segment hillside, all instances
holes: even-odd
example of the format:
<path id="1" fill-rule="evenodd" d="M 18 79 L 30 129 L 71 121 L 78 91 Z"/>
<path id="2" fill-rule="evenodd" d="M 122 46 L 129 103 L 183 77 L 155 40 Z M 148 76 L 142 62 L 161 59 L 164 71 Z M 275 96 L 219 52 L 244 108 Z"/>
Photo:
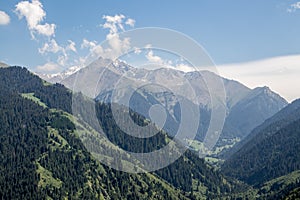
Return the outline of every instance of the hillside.
<path id="1" fill-rule="evenodd" d="M 267 120 L 261 125 L 255 129 L 253 131 L 246 140 L 247 142 L 223 164 L 222 170 L 225 174 L 239 179 L 252 185 L 259 186 L 263 183 L 270 180 L 287 174 L 300 169 L 300 157 L 299 153 L 300 149 L 300 113 L 299 100 L 296 100 L 271 118 Z"/>
<path id="2" fill-rule="evenodd" d="M 181 192 L 150 174 L 144 174 L 138 175 L 119 172 L 97 162 L 86 149 L 79 138 L 75 135 L 74 130 L 75 126 L 63 113 L 59 108 L 55 109 L 49 107 L 52 104 L 57 107 L 67 110 L 68 106 L 59 106 L 65 103 L 67 104 L 67 99 L 63 98 L 69 96 L 70 92 L 64 89 L 60 86 L 50 85 L 45 86 L 43 81 L 23 68 L 1 69 L 1 81 L 0 104 L 1 143 L 0 182 L 1 188 L 0 195 L 1 199 L 44 199 L 48 198 L 57 199 L 69 198 L 84 199 L 93 199 L 148 198 L 152 199 L 169 197 L 169 199 L 184 198 Z M 17 90 L 24 92 L 32 92 L 37 91 L 41 97 L 49 103 L 45 103 L 48 107 L 42 106 L 27 97 L 23 97 Z M 51 93 L 55 97 L 51 101 Z M 31 87 L 25 83 L 32 83 Z M 56 102 L 61 100 L 61 104 Z M 49 92 L 49 95 L 43 92 Z M 8 88 L 11 84 L 12 88 Z M 145 192 L 145 190 L 152 192 Z"/>
<path id="3" fill-rule="evenodd" d="M 171 69 L 162 68 L 153 70 L 149 70 L 141 68 L 136 68 L 118 60 L 113 61 L 108 59 L 99 58 L 86 67 L 79 70 L 74 73 L 64 77 L 61 81 L 62 84 L 71 89 L 106 103 L 116 102 L 122 105 L 122 100 L 128 98 L 125 96 L 135 92 L 130 99 L 130 105 L 126 105 L 138 113 L 148 117 L 148 109 L 153 105 L 160 104 L 166 109 L 168 117 L 164 128 L 172 135 L 176 135 L 176 128 L 181 122 L 179 101 L 186 101 L 195 110 L 199 110 L 201 118 L 198 123 L 199 127 L 195 138 L 198 142 L 202 143 L 207 132 L 211 121 L 212 112 L 221 117 L 217 121 L 222 125 L 225 117 L 225 124 L 223 130 L 218 130 L 221 134 L 217 144 L 219 150 L 223 150 L 234 145 L 238 141 L 243 139 L 256 127 L 284 107 L 288 103 L 283 98 L 273 92 L 268 88 L 257 88 L 252 90 L 238 82 L 221 77 L 214 73 L 206 71 L 195 71 L 186 73 Z M 210 83 L 210 91 L 206 83 Z M 220 84 L 225 86 L 220 89 Z M 188 125 L 192 127 L 192 122 Z M 213 103 L 211 99 L 215 99 Z"/>
<path id="4" fill-rule="evenodd" d="M 117 171 L 99 162 L 84 144 L 82 138 L 91 138 L 95 130 L 92 125 L 81 123 L 80 119 L 71 115 L 72 92 L 58 84 L 52 85 L 45 82 L 24 68 L 16 67 L 5 68 L 0 70 L 0 78 L 1 91 L 0 110 L 1 138 L 0 149 L 2 158 L 0 164 L 0 182 L 1 188 L 0 197 L 6 199 L 44 199 L 48 198 L 57 199 L 69 198 L 92 199 L 173 199 L 216 198 L 233 193 L 234 191 L 243 189 L 245 186 L 223 176 L 189 150 L 182 157 L 168 167 L 151 173 L 133 174 Z M 124 133 L 114 125 L 109 105 L 97 103 L 97 112 L 101 122 L 107 129 L 108 138 L 115 143 L 128 150 L 145 152 L 166 144 L 168 136 L 162 132 L 155 137 L 145 142 L 134 139 L 124 139 Z M 146 119 L 133 112 L 133 119 L 139 123 L 144 123 Z M 106 158 L 114 162 L 126 163 L 126 160 L 119 158 Z M 138 141 L 148 145 L 139 145 Z M 82 127 L 78 133 L 78 125 Z M 110 151 L 117 151 L 113 147 Z"/>

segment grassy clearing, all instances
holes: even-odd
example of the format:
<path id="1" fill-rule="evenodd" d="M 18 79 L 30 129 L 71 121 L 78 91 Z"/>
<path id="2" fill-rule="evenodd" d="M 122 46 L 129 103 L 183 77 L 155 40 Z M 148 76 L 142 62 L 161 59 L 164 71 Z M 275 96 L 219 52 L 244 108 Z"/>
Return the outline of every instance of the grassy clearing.
<path id="1" fill-rule="evenodd" d="M 59 134 L 58 130 L 55 129 L 51 127 L 48 127 L 48 138 L 50 143 L 51 141 L 52 146 L 50 147 L 55 148 L 62 148 L 67 145 L 69 146 L 68 142 Z"/>
<path id="2" fill-rule="evenodd" d="M 44 103 L 38 98 L 34 96 L 34 93 L 23 93 L 20 95 L 24 98 L 31 100 L 41 106 L 45 108 L 47 108 L 47 105 Z"/>
<path id="3" fill-rule="evenodd" d="M 52 172 L 51 172 L 44 168 L 37 162 L 36 163 L 38 167 L 37 172 L 40 176 L 40 180 L 38 184 L 39 187 L 45 188 L 46 186 L 50 186 L 54 187 L 59 188 L 62 186 L 63 182 L 61 180 L 53 178 Z"/>
<path id="4" fill-rule="evenodd" d="M 46 86 L 51 86 L 52 84 L 44 80 L 42 80 L 43 85 Z"/>

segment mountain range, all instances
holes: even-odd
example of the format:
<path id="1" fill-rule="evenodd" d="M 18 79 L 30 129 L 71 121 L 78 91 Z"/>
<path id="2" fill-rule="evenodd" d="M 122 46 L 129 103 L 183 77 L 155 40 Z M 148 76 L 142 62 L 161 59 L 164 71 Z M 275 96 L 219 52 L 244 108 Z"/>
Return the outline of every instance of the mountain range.
<path id="1" fill-rule="evenodd" d="M 231 176 L 236 177 L 252 185 L 259 185 L 274 178 L 279 177 L 300 169 L 300 136 L 299 138 L 300 132 L 300 100 L 296 100 L 253 130 L 245 140 L 232 149 L 233 153 L 225 162 L 222 168 L 224 173 Z"/>
<path id="2" fill-rule="evenodd" d="M 0 199 L 161 199 L 294 199 L 299 198 L 300 185 L 299 160 L 300 100 L 293 102 L 266 120 L 258 126 L 243 140 L 231 149 L 233 151 L 221 166 L 220 170 L 207 163 L 193 151 L 188 150 L 172 164 L 161 169 L 148 173 L 132 174 L 116 170 L 110 167 L 117 165 L 126 168 L 143 167 L 129 161 L 131 156 L 127 153 L 121 152 L 117 146 L 129 152 L 146 152 L 154 151 L 167 145 L 173 139 L 173 135 L 159 129 L 155 130 L 159 133 L 149 138 L 138 138 L 129 135 L 117 125 L 113 115 L 112 104 L 87 97 L 81 92 L 76 93 L 60 84 L 50 84 L 32 73 L 25 68 L 17 67 L 0 68 L 0 113 L 0 157 Z M 263 97 L 267 97 L 268 102 L 279 97 L 266 87 L 250 90 L 250 93 L 234 104 L 231 109 L 238 108 L 251 108 L 257 102 L 265 101 Z M 79 103 L 90 105 L 85 108 L 96 109 L 97 123 L 101 124 L 102 130 L 98 129 L 94 121 L 89 119 L 90 110 L 84 109 L 74 115 L 74 98 L 78 98 Z M 133 110 L 129 109 L 129 114 L 134 122 L 142 126 L 148 126 L 151 121 Z M 128 109 L 123 105 L 115 105 L 119 113 L 128 114 Z M 224 79 L 227 86 L 226 81 L 234 85 L 239 83 Z M 120 115 L 126 125 L 130 123 Z M 103 157 L 103 149 L 107 154 Z"/>
<path id="3" fill-rule="evenodd" d="M 81 116 L 72 116 L 72 99 L 73 93 L 60 84 L 49 84 L 24 68 L 18 67 L 0 68 L 0 83 L 1 89 L 0 108 L 0 133 L 0 156 L 0 199 L 138 199 L 179 199 L 218 198 L 242 190 L 247 187 L 234 180 L 225 178 L 219 172 L 214 170 L 195 154 L 188 150 L 177 160 L 172 164 L 162 169 L 149 173 L 133 174 L 115 170 L 108 165 L 101 164 L 97 158 L 101 150 L 112 153 L 105 156 L 108 163 L 116 163 L 128 167 L 128 155 L 121 152 L 116 148 L 107 144 L 102 135 L 92 123 L 84 122 Z M 164 132 L 160 132 L 155 137 L 141 140 L 133 137 L 127 137 L 113 122 L 110 104 L 96 103 L 96 107 L 98 119 L 102 126 L 107 138 L 116 145 L 133 152 L 146 152 L 162 146 L 166 145 L 171 138 Z M 137 123 L 142 124 L 147 122 L 144 117 L 132 112 L 132 117 Z M 94 101 L 79 94 L 78 95 L 82 102 L 88 104 Z M 120 106 L 121 113 L 124 108 Z"/>
<path id="4" fill-rule="evenodd" d="M 257 126 L 287 105 L 287 101 L 266 87 L 251 89 L 236 81 L 225 79 L 212 72 L 206 71 L 183 72 L 172 69 L 164 68 L 149 70 L 141 68 L 136 68 L 118 60 L 114 61 L 107 59 L 99 58 L 85 68 L 67 71 L 60 75 L 60 83 L 73 90 L 84 94 L 89 97 L 105 103 L 116 101 L 121 104 L 123 99 L 130 99 L 126 106 L 150 119 L 149 112 L 151 106 L 159 104 L 167 111 L 164 127 L 163 128 L 172 135 L 176 135 L 181 122 L 180 101 L 187 101 L 189 105 L 200 112 L 200 118 L 198 123 L 198 127 L 195 139 L 201 145 L 204 141 L 210 125 L 213 109 L 219 109 L 221 114 L 225 119 L 219 121 L 225 125 L 219 129 L 220 137 L 215 147 L 215 156 L 221 155 L 223 151 L 231 147 L 238 141 L 242 140 Z M 223 92 L 211 90 L 208 86 L 214 88 L 214 83 L 220 81 L 224 84 Z M 41 75 L 41 77 L 51 82 L 56 82 L 58 75 L 51 79 Z M 218 99 L 213 103 L 212 98 Z M 131 93 L 132 97 L 126 97 Z M 196 150 L 202 150 L 196 147 Z"/>

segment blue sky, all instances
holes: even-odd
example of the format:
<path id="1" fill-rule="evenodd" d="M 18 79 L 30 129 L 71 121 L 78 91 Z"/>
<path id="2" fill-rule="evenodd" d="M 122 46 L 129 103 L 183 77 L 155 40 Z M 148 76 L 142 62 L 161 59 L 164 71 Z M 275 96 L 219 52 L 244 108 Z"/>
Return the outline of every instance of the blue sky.
<path id="1" fill-rule="evenodd" d="M 188 35 L 204 47 L 217 65 L 226 66 L 232 63 L 250 63 L 254 61 L 268 59 L 271 63 L 272 59 L 283 58 L 290 56 L 300 55 L 300 4 L 295 0 L 280 0 L 264 1 L 260 0 L 244 1 L 228 0 L 224 1 L 210 0 L 179 1 L 169 0 L 162 1 L 118 0 L 101 1 L 97 0 L 82 1 L 34 0 L 25 1 L 8 0 L 0 0 L 0 7 L 0 61 L 13 65 L 23 65 L 34 71 L 42 70 L 48 63 L 48 73 L 59 71 L 76 64 L 80 58 L 89 53 L 88 42 L 100 43 L 105 40 L 111 29 L 102 27 L 108 20 L 104 16 L 119 16 L 123 15 L 122 22 L 125 30 L 146 27 L 159 27 L 172 29 Z M 31 28 L 26 17 L 26 6 L 34 4 L 40 7 L 32 18 L 37 17 L 37 21 L 32 21 Z M 257 84 L 246 83 L 252 87 L 268 84 L 264 82 Z M 49 50 L 54 41 L 58 48 Z M 286 94 L 286 98 L 294 100 L 295 96 Z M 238 79 L 242 74 L 236 74 L 231 77 Z M 82 48 L 84 38 L 86 42 L 86 48 Z M 46 43 L 48 44 L 48 51 L 44 48 Z M 130 19 L 132 23 L 125 24 Z M 274 89 L 278 91 L 283 89 Z"/>

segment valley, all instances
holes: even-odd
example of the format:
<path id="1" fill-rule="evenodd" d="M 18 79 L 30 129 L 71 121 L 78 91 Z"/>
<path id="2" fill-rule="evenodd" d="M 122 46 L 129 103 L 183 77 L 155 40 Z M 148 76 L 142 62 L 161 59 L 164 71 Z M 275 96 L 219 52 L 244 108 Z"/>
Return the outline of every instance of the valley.
<path id="1" fill-rule="evenodd" d="M 127 152 L 149 152 L 167 145 L 172 141 L 172 134 L 162 131 L 153 137 L 146 139 L 140 139 L 127 135 L 115 124 L 110 104 L 96 101 L 79 93 L 75 96 L 92 109 L 94 104 L 103 133 L 99 130 L 92 120 L 87 119 L 89 110 L 81 110 L 81 114 L 72 115 L 72 92 L 59 84 L 45 84 L 44 81 L 24 68 L 17 67 L 1 68 L 2 104 L 9 112 L 2 109 L 2 117 L 1 155 L 8 155 L 7 159 L 19 159 L 24 173 L 35 177 L 35 183 L 24 177 L 19 177 L 19 181 L 12 184 L 16 187 L 24 181 L 29 181 L 30 188 L 14 193 L 14 197 L 18 199 L 22 195 L 33 198 L 59 198 L 63 197 L 74 198 L 110 198 L 114 196 L 120 198 L 133 198 L 133 195 L 142 198 L 157 199 L 162 194 L 164 199 L 199 199 L 206 198 L 229 199 L 247 198 L 252 199 L 259 198 L 263 199 L 272 197 L 295 196 L 299 181 L 297 164 L 294 151 L 297 152 L 297 132 L 294 132 L 294 136 L 286 137 L 287 141 L 293 141 L 294 147 L 286 141 L 292 152 L 288 153 L 285 147 L 274 150 L 279 155 L 283 155 L 290 164 L 283 163 L 287 168 L 282 172 L 263 179 L 258 179 L 253 176 L 249 179 L 237 174 L 239 165 L 230 165 L 230 163 L 244 163 L 233 159 L 239 158 L 240 152 L 251 152 L 251 157 L 247 158 L 252 164 L 253 153 L 257 150 L 245 150 L 250 141 L 228 159 L 218 157 L 219 153 L 224 149 L 231 151 L 245 140 L 251 141 L 250 138 L 263 142 L 267 145 L 276 145 L 277 137 L 281 132 L 278 127 L 282 127 L 282 134 L 297 129 L 298 103 L 297 101 L 289 105 L 273 117 L 265 121 L 266 125 L 262 124 L 260 130 L 274 130 L 275 139 L 261 139 L 254 137 L 252 132 L 243 141 L 238 138 L 220 140 L 225 145 L 216 147 L 214 151 L 209 152 L 205 159 L 199 158 L 199 153 L 204 147 L 202 141 L 194 140 L 187 141 L 190 146 L 181 157 L 169 166 L 151 173 L 141 174 L 130 174 L 114 170 L 108 166 L 120 165 L 121 169 L 144 168 L 138 157 L 134 159 Z M 24 140 L 10 140 L 11 125 L 5 126 L 10 117 L 21 115 L 19 120 L 15 118 L 11 118 L 16 123 L 13 127 L 25 130 L 17 133 L 16 138 L 28 138 Z M 130 115 L 134 122 L 143 126 L 149 125 L 150 121 L 132 110 Z M 3 179 L 10 173 L 16 173 L 8 168 L 9 160 L 2 160 L 1 169 Z M 33 148 L 36 153 L 27 162 L 23 161 L 25 154 L 20 152 L 33 151 L 27 148 Z M 3 198 L 7 197 L 10 186 L 1 182 L 4 193 L 0 194 Z M 279 163 L 271 156 L 263 157 L 259 164 L 265 163 L 267 158 L 271 159 L 269 163 Z M 14 110 L 16 114 L 10 114 L 10 107 L 26 105 Z M 127 113 L 124 106 L 120 105 L 118 113 Z M 242 174 L 251 175 L 250 171 L 244 166 Z M 10 145 L 19 145 L 20 154 L 16 154 L 18 150 Z M 129 190 L 125 190 L 127 184 L 131 185 Z M 231 174 L 228 170 L 234 170 L 236 174 Z M 32 132 L 29 128 L 39 128 Z M 36 118 L 27 118 L 28 114 Z M 122 153 L 119 147 L 127 151 Z M 260 133 L 260 137 L 265 138 L 264 134 Z M 31 196 L 33 189 L 36 196 Z M 7 139 L 14 143 L 6 143 Z M 290 160 L 287 155 L 293 155 Z M 179 147 L 184 143 L 178 142 Z M 40 146 L 35 145 L 38 140 Z M 29 142 L 32 146 L 25 146 Z M 260 165 L 256 168 L 260 171 Z M 66 170 L 70 168 L 76 171 Z M 281 136 L 278 141 L 282 141 Z M 114 155 L 119 155 L 118 159 Z M 34 137 L 33 133 L 38 135 Z"/>
<path id="2" fill-rule="evenodd" d="M 159 1 L 119 0 L 85 1 L 7 0 L 0 3 L 0 200 L 300 200 L 300 41 L 299 34 L 300 0 L 254 1 Z"/>

